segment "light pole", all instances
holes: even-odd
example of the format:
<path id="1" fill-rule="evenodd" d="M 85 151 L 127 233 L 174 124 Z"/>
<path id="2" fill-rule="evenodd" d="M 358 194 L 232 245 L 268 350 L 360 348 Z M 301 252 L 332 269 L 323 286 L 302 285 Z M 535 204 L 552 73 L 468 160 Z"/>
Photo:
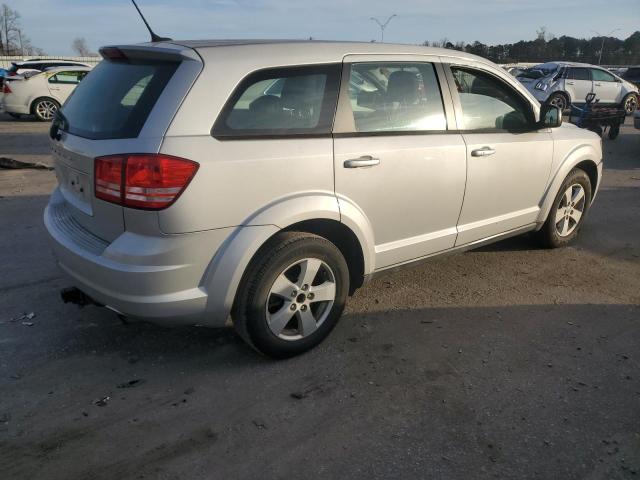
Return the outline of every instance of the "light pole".
<path id="1" fill-rule="evenodd" d="M 602 55 L 604 47 L 605 39 L 606 37 L 619 30 L 621 29 L 617 28 L 605 35 L 602 35 L 598 32 L 594 30 L 590 30 L 603 38 L 602 39 L 601 49 L 599 53 L 599 57 L 598 64 L 599 66 L 601 63 Z"/>
<path id="2" fill-rule="evenodd" d="M 384 43 L 384 31 L 387 26 L 393 18 L 397 16 L 398 15 L 394 14 L 389 17 L 388 17 L 384 23 L 382 22 L 377 18 L 373 17 L 370 18 L 371 20 L 377 23 L 380 28 L 381 32 L 381 43 Z"/>

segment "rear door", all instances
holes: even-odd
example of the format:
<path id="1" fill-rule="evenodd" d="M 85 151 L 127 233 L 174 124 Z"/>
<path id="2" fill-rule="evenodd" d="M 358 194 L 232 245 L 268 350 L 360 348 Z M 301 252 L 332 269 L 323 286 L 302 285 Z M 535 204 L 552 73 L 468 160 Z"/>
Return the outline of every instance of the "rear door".
<path id="1" fill-rule="evenodd" d="M 600 99 L 600 103 L 620 103 L 622 100 L 622 85 L 612 74 L 604 70 L 596 68 L 590 69 L 593 82 L 593 90 L 596 95 L 596 99 Z"/>
<path id="2" fill-rule="evenodd" d="M 533 224 L 538 216 L 540 204 L 550 172 L 553 153 L 553 140 L 548 130 L 535 130 L 535 114 L 531 101 L 497 74 L 481 65 L 452 65 L 448 70 L 458 125 L 466 145 L 467 165 L 464 201 L 458 224 L 458 235 L 456 246 L 466 244 Z"/>
<path id="3" fill-rule="evenodd" d="M 461 136 L 455 129 L 451 100 L 437 57 L 389 56 L 371 56 L 351 55 L 346 57 L 338 111 L 334 132 L 335 188 L 340 203 L 349 201 L 363 212 L 371 224 L 375 238 L 376 268 L 383 268 L 452 248 L 456 238 L 456 225 L 464 194 L 466 159 L 465 147 Z"/>
<path id="4" fill-rule="evenodd" d="M 565 90 L 569 95 L 572 103 L 585 103 L 585 97 L 593 91 L 590 70 L 584 67 L 568 67 L 567 76 L 565 80 Z"/>

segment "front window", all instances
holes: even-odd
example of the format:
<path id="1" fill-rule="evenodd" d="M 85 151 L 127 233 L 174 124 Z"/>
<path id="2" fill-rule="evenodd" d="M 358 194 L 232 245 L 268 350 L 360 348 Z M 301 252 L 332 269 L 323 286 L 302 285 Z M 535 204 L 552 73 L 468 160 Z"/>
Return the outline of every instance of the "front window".
<path id="1" fill-rule="evenodd" d="M 311 66 L 282 68 L 259 71 L 248 76 L 235 91 L 219 117 L 213 129 L 213 136 L 234 136 L 255 135 L 260 136 L 314 134 L 330 134 L 338 94 L 340 65 L 320 65 Z"/>
<path id="2" fill-rule="evenodd" d="M 364 64 L 352 64 L 348 90 L 350 103 L 354 118 L 356 132 L 421 131 L 439 131 L 446 130 L 447 124 L 440 91 L 433 65 L 429 63 L 362 63 Z"/>
<path id="3" fill-rule="evenodd" d="M 616 82 L 615 77 L 611 74 L 603 70 L 597 69 L 591 69 L 591 73 L 593 81 L 602 82 Z"/>
<path id="4" fill-rule="evenodd" d="M 533 122 L 533 113 L 530 103 L 513 89 L 501 80 L 485 72 L 463 67 L 451 67 L 457 89 L 462 113 L 462 129 L 467 130 L 525 130 L 530 129 Z"/>

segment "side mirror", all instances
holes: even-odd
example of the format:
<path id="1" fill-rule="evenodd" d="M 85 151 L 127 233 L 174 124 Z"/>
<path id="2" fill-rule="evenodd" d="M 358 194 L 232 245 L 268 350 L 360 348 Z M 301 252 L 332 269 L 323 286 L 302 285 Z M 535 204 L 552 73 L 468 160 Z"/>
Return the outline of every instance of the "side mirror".
<path id="1" fill-rule="evenodd" d="M 560 108 L 554 105 L 543 105 L 541 108 L 539 126 L 542 128 L 555 128 L 559 127 L 562 123 L 562 112 Z"/>

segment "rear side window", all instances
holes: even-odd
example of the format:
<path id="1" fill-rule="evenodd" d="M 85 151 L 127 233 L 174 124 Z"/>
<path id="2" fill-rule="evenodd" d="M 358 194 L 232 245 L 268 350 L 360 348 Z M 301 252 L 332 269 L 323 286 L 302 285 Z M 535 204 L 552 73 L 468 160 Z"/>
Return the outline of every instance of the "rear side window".
<path id="1" fill-rule="evenodd" d="M 339 84 L 340 65 L 316 65 L 311 66 L 281 68 L 258 71 L 246 77 L 234 92 L 216 121 L 212 131 L 213 137 L 272 136 L 330 134 L 336 107 Z"/>
<path id="2" fill-rule="evenodd" d="M 589 69 L 585 68 L 568 68 L 567 79 L 574 80 L 583 80 L 590 81 L 591 79 Z"/>
<path id="3" fill-rule="evenodd" d="M 433 65 L 428 63 L 368 63 L 366 64 L 352 64 L 349 85 L 349 96 L 357 132 L 413 131 L 435 131 L 446 130 L 447 124 L 440 92 Z"/>
<path id="4" fill-rule="evenodd" d="M 137 137 L 156 102 L 179 65 L 177 62 L 146 62 L 138 61 L 118 62 L 102 60 L 78 86 L 62 108 L 65 121 L 65 130 L 74 135 L 92 139 L 132 138 Z"/>
<path id="5" fill-rule="evenodd" d="M 52 76 L 48 80 L 48 82 L 54 84 L 77 84 L 85 77 L 88 72 L 84 71 L 68 71 L 64 72 L 60 72 Z"/>

